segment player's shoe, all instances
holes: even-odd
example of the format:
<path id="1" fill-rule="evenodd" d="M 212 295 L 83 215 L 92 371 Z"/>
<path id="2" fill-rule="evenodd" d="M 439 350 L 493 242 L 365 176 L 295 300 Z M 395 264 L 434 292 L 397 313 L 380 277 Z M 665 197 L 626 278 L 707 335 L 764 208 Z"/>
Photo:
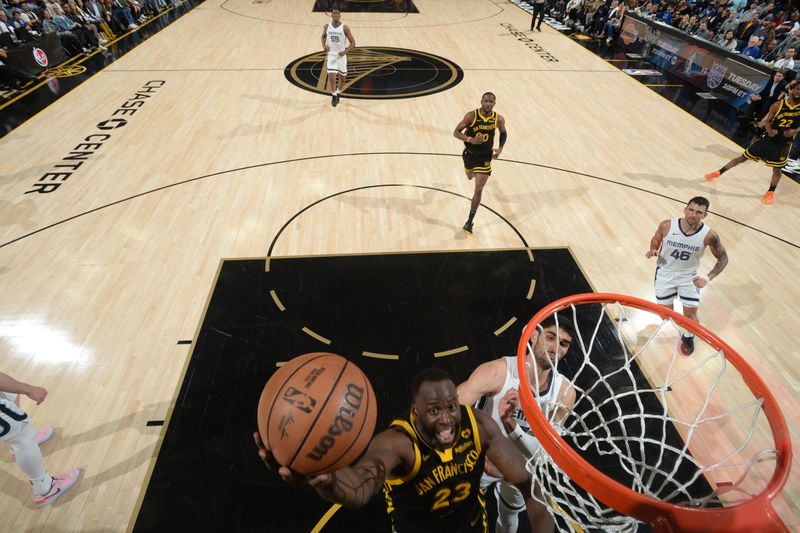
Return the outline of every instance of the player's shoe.
<path id="1" fill-rule="evenodd" d="M 51 426 L 47 426 L 37 430 L 36 435 L 36 441 L 38 445 L 41 445 L 52 437 L 54 433 L 54 428 Z M 15 459 L 15 454 L 12 449 L 11 454 L 12 459 Z"/>
<path id="2" fill-rule="evenodd" d="M 682 336 L 681 341 L 680 349 L 682 354 L 688 356 L 692 354 L 694 350 L 694 337 L 690 337 Z"/>
<path id="3" fill-rule="evenodd" d="M 716 170 L 705 174 L 704 177 L 705 180 L 710 181 L 717 179 L 721 174 L 719 170 Z"/>
<path id="4" fill-rule="evenodd" d="M 45 495 L 34 495 L 34 502 L 37 507 L 41 508 L 53 502 L 75 485 L 81 474 L 80 468 L 74 468 L 66 472 L 58 475 L 52 476 L 52 482 L 50 490 Z"/>
<path id="5" fill-rule="evenodd" d="M 762 199 L 762 203 L 769 205 L 773 203 L 774 201 L 774 191 L 767 191 L 764 195 Z"/>
<path id="6" fill-rule="evenodd" d="M 332 106 L 335 107 L 337 106 L 340 100 L 340 98 L 339 94 L 334 94 L 332 98 Z"/>
<path id="7" fill-rule="evenodd" d="M 464 231 L 471 235 L 472 233 L 473 235 L 473 223 L 468 221 L 463 226 Z"/>

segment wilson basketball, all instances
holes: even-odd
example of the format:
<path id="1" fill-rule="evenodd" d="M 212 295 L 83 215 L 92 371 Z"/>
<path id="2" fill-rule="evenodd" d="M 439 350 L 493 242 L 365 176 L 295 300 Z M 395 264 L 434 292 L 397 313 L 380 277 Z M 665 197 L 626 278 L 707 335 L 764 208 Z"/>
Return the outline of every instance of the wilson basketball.
<path id="1" fill-rule="evenodd" d="M 347 466 L 360 456 L 372 438 L 376 422 L 377 407 L 374 392 L 368 379 L 356 365 L 340 356 L 328 353 L 311 353 L 294 358 L 278 369 L 265 386 L 258 405 L 258 430 L 263 442 L 272 453 L 278 463 L 304 475 L 315 475 L 334 471 Z"/>

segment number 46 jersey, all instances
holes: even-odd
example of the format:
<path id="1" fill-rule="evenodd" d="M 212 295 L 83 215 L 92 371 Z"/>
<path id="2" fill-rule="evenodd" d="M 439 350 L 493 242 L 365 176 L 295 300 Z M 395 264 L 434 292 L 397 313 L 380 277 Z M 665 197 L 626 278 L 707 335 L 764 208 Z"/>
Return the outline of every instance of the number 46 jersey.
<path id="1" fill-rule="evenodd" d="M 388 478 L 384 486 L 387 509 L 394 533 L 448 533 L 455 532 L 484 533 L 488 531 L 488 523 L 484 500 L 480 490 L 480 481 L 484 466 L 484 452 L 481 447 L 478 426 L 471 407 L 461 406 L 461 423 L 453 445 L 443 450 L 432 447 L 416 429 L 413 414 L 407 419 L 395 419 L 389 426 L 407 435 L 414 443 L 415 463 L 411 471 L 399 478 Z"/>
<path id="2" fill-rule="evenodd" d="M 697 271 L 700 265 L 700 260 L 705 250 L 704 240 L 710 228 L 703 223 L 695 233 L 689 234 L 684 233 L 680 225 L 680 218 L 674 218 L 671 222 L 667 235 L 663 239 L 657 262 L 657 267 L 672 271 Z"/>

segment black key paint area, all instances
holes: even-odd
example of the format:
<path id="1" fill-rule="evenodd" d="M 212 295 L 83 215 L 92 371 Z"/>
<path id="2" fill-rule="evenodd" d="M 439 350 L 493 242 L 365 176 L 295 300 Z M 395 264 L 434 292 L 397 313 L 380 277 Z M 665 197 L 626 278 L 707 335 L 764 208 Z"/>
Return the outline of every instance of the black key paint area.
<path id="1" fill-rule="evenodd" d="M 308 352 L 323 351 L 337 353 L 356 363 L 370 377 L 378 402 L 378 431 L 383 430 L 391 418 L 406 414 L 409 404 L 408 382 L 417 371 L 432 366 L 446 369 L 459 382 L 465 380 L 479 363 L 515 353 L 522 328 L 538 309 L 563 296 L 592 290 L 568 249 L 510 250 L 256 259 L 223 261 L 190 360 L 135 526 L 135 531 L 312 531 L 331 507 L 307 486 L 284 483 L 260 463 L 253 440 L 259 395 L 278 363 Z M 340 509 L 327 519 L 324 531 L 370 532 L 390 530 L 382 495 L 377 495 L 369 505 L 358 511 Z M 613 343 L 613 324 L 604 323 L 598 343 Z M 493 525 L 494 501 L 487 501 Z M 579 327 L 594 327 L 593 316 Z M 526 531 L 525 517 L 521 517 L 521 531 Z M 581 355 L 573 348 L 567 358 Z"/>

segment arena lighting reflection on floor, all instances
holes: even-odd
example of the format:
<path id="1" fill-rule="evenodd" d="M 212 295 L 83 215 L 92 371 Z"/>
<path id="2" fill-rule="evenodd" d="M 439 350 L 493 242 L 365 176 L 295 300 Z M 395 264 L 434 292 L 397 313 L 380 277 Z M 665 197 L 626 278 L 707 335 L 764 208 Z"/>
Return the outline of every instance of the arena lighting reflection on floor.
<path id="1" fill-rule="evenodd" d="M 32 358 L 31 363 L 36 364 L 49 364 L 80 363 L 81 368 L 89 366 L 94 358 L 92 350 L 73 342 L 67 334 L 57 329 L 37 321 L 27 321 L 11 324 L 0 324 L 0 336 L 10 348 L 4 357 L 12 357 L 23 356 Z"/>

